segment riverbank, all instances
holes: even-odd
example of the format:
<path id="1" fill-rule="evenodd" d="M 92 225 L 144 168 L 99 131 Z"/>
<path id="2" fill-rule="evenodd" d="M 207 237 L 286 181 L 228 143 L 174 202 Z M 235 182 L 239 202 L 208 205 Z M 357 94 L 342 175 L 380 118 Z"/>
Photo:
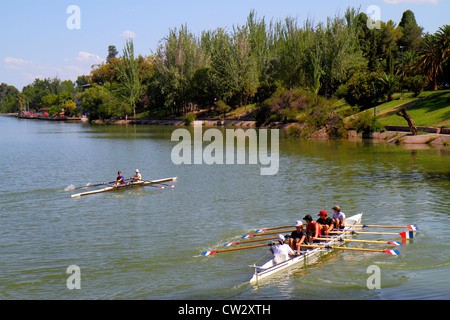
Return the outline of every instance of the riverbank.
<path id="1" fill-rule="evenodd" d="M 353 141 L 361 141 L 366 138 L 381 142 L 385 142 L 395 144 L 418 144 L 436 146 L 450 146 L 450 136 L 448 128 L 436 128 L 433 131 L 431 127 L 427 128 L 432 133 L 426 133 L 415 136 L 411 134 L 406 126 L 398 126 L 393 130 L 387 130 L 383 132 L 373 132 L 370 136 L 366 136 L 353 130 L 349 130 L 347 139 Z M 179 119 L 131 119 L 129 120 L 96 120 L 91 123 L 102 125 L 151 125 L 174 126 L 186 126 L 185 120 Z M 205 127 L 215 127 L 219 126 L 240 128 L 244 129 L 249 128 L 256 128 L 256 121 L 225 120 L 211 119 L 198 119 L 189 125 L 199 124 Z M 281 129 L 286 130 L 296 124 L 294 123 L 272 123 L 270 126 L 262 128 Z M 323 128 L 311 135 L 310 139 L 328 139 L 330 138 Z M 436 133 L 438 132 L 446 132 L 444 133 Z"/>

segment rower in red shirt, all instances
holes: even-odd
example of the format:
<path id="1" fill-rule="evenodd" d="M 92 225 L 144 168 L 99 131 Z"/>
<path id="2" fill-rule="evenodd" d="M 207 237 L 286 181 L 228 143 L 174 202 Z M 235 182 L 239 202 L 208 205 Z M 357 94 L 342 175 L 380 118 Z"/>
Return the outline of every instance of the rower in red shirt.
<path id="1" fill-rule="evenodd" d="M 318 223 L 313 221 L 312 217 L 308 213 L 303 219 L 307 222 L 306 229 L 307 240 L 309 243 L 313 243 L 316 239 L 321 237 L 321 229 Z"/>

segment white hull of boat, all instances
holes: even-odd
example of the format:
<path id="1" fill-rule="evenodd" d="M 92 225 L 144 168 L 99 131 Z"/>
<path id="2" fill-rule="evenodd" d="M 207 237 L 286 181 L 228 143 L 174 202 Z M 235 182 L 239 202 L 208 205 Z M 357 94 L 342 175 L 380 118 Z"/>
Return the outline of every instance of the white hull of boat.
<path id="1" fill-rule="evenodd" d="M 72 198 L 77 197 L 78 197 L 100 193 L 128 188 L 139 186 L 145 186 L 171 181 L 177 180 L 177 177 L 170 177 L 172 178 L 168 178 L 156 180 L 146 181 L 132 182 L 125 184 L 117 186 L 118 187 L 111 186 L 101 189 L 71 195 Z"/>
<path id="2" fill-rule="evenodd" d="M 250 284 L 258 284 L 258 282 L 279 272 L 298 265 L 306 266 L 315 263 L 321 255 L 328 253 L 331 250 L 322 248 L 316 248 L 311 250 L 303 251 L 300 256 L 293 257 L 277 263 L 274 258 L 270 260 L 261 266 L 252 265 L 251 267 L 255 268 L 254 274 L 250 281 Z M 329 241 L 320 243 L 321 246 L 340 246 L 344 243 L 338 240 L 351 237 L 351 234 L 341 234 L 334 237 Z M 350 217 L 346 218 L 346 225 L 357 225 L 361 223 L 363 213 L 359 213 Z M 345 228 L 345 231 L 353 230 L 356 228 L 349 226 Z"/>

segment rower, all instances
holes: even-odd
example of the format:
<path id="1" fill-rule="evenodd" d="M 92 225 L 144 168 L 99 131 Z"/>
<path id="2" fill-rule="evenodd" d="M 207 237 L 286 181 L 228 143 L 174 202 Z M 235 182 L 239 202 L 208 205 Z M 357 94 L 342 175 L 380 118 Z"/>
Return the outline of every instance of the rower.
<path id="1" fill-rule="evenodd" d="M 329 232 L 333 230 L 334 226 L 333 220 L 329 217 L 328 218 L 327 213 L 325 210 L 321 210 L 319 214 L 320 218 L 317 221 L 321 230 L 321 234 L 325 235 L 329 235 Z"/>
<path id="2" fill-rule="evenodd" d="M 116 186 L 121 185 L 125 184 L 125 180 L 121 172 L 122 171 L 118 171 L 118 178 L 117 176 L 116 180 L 114 184 L 114 187 L 118 187 Z"/>
<path id="3" fill-rule="evenodd" d="M 132 182 L 136 182 L 141 181 L 142 178 L 140 173 L 138 168 L 137 170 L 136 168 L 135 175 L 129 179 L 132 179 Z"/>
<path id="4" fill-rule="evenodd" d="M 336 205 L 331 209 L 334 211 L 333 216 L 333 221 L 334 225 L 337 230 L 342 229 L 344 229 L 345 225 L 345 215 L 341 210 L 340 206 Z"/>
<path id="5" fill-rule="evenodd" d="M 307 242 L 312 243 L 318 238 L 320 238 L 321 234 L 321 231 L 318 223 L 313 221 L 311 215 L 307 214 L 303 219 L 307 222 L 306 229 Z"/>
<path id="6" fill-rule="evenodd" d="M 278 234 L 278 241 L 279 243 L 271 247 L 270 250 L 274 256 L 274 260 L 277 264 L 286 260 L 290 257 L 295 256 L 295 253 L 287 243 L 285 243 L 285 238 L 282 234 Z"/>
<path id="7" fill-rule="evenodd" d="M 304 242 L 306 238 L 306 234 L 303 230 L 303 224 L 301 221 L 297 221 L 295 225 L 296 229 L 291 234 L 291 235 L 289 239 L 289 245 L 293 251 L 294 250 L 300 251 L 301 247 L 300 245 Z"/>

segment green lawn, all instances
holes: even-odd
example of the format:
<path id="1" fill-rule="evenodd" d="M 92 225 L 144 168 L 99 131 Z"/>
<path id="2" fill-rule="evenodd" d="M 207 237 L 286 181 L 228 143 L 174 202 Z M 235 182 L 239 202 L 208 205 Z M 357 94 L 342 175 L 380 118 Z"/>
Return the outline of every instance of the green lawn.
<path id="1" fill-rule="evenodd" d="M 431 126 L 435 127 L 450 126 L 450 90 L 443 90 L 439 91 L 430 91 L 424 92 L 417 98 L 408 97 L 404 99 L 391 101 L 378 106 L 377 107 L 377 113 L 379 116 L 379 120 L 382 125 L 407 125 L 406 121 L 402 117 L 395 115 L 395 108 L 403 104 L 407 108 L 407 112 L 412 116 L 414 123 L 418 126 Z"/>

